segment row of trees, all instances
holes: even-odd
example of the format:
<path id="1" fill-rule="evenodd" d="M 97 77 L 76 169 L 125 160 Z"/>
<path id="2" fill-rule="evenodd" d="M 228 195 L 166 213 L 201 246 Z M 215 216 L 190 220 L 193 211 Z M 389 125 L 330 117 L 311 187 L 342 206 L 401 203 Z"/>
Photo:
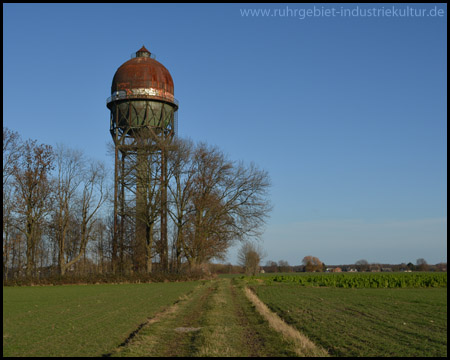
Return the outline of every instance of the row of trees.
<path id="1" fill-rule="evenodd" d="M 300 266 L 291 266 L 287 261 L 283 260 L 278 261 L 278 263 L 272 260 L 268 260 L 263 268 L 265 272 L 291 272 L 300 270 Z M 302 260 L 302 265 L 301 270 L 307 272 L 324 271 L 325 269 L 325 264 L 320 261 L 317 257 L 311 256 L 305 256 Z"/>
<path id="2" fill-rule="evenodd" d="M 280 272 L 291 272 L 293 271 L 293 267 L 289 265 L 288 261 L 283 260 L 279 260 L 278 263 L 274 261 L 270 260 L 268 260 L 263 268 L 264 271 L 267 272 L 273 273 Z"/>
<path id="3" fill-rule="evenodd" d="M 281 260 L 277 263 L 271 260 L 267 261 L 265 267 L 260 267 L 260 260 L 267 255 L 260 245 L 252 242 L 248 242 L 243 244 L 238 254 L 238 263 L 242 268 L 244 273 L 248 275 L 255 275 L 262 270 L 265 272 L 293 272 L 295 267 L 290 266 L 288 262 L 284 260 Z M 325 264 L 320 261 L 317 257 L 311 256 L 305 256 L 302 261 L 303 266 L 301 271 L 312 272 L 318 272 L 325 271 Z"/>
<path id="4" fill-rule="evenodd" d="M 74 151 L 59 144 L 55 149 L 48 145 L 38 143 L 34 140 L 21 141 L 19 134 L 3 127 L 3 264 L 4 278 L 8 278 L 10 270 L 17 275 L 23 274 L 29 276 L 36 275 L 38 270 L 53 265 L 58 268 L 61 274 L 86 255 L 86 251 L 89 241 L 93 239 L 98 228 L 98 220 L 101 208 L 108 197 L 106 185 L 106 170 L 102 163 L 86 159 L 80 151 Z"/>
<path id="5" fill-rule="evenodd" d="M 353 264 L 349 264 L 336 266 L 330 266 L 331 270 L 338 267 L 343 271 L 355 270 L 360 272 L 381 271 L 446 271 L 446 263 L 440 263 L 433 265 L 428 264 L 425 259 L 421 258 L 416 260 L 416 264 L 411 263 L 391 264 L 369 263 L 367 260 L 363 259 L 357 261 Z M 302 261 L 302 265 L 291 266 L 287 261 L 281 259 L 278 263 L 269 259 L 262 268 L 266 272 L 274 273 L 277 272 L 318 272 L 325 271 L 328 267 L 316 257 L 310 256 L 305 256 Z"/>
<path id="6" fill-rule="evenodd" d="M 13 275 L 37 276 L 47 270 L 56 271 L 61 275 L 74 270 L 94 272 L 152 272 L 165 254 L 157 231 L 161 202 L 161 186 L 154 176 L 160 165 L 157 161 L 128 161 L 124 180 L 136 185 L 121 210 L 124 233 L 122 244 L 114 244 L 113 205 L 112 201 L 113 175 L 103 163 L 87 158 L 82 152 L 59 145 L 54 148 L 32 140 L 22 141 L 17 133 L 3 127 L 3 262 L 4 278 Z M 267 192 L 270 184 L 268 174 L 255 166 L 229 160 L 218 148 L 181 139 L 175 139 L 167 156 L 167 209 L 169 216 L 169 233 L 170 245 L 167 256 L 172 271 L 179 271 L 184 266 L 195 267 L 215 259 L 223 259 L 231 243 L 258 236 L 270 210 Z M 145 232 L 139 234 L 136 221 L 145 223 Z M 140 203 L 136 203 L 136 191 L 146 195 L 140 197 Z"/>
<path id="7" fill-rule="evenodd" d="M 386 264 L 370 263 L 364 259 L 359 260 L 355 262 L 354 268 L 360 271 L 369 271 L 385 269 L 390 269 L 393 271 L 408 271 L 406 270 L 415 271 L 446 271 L 446 263 L 440 263 L 433 265 L 428 264 L 424 258 L 417 259 L 415 265 L 411 262 L 391 265 L 392 264 Z"/>

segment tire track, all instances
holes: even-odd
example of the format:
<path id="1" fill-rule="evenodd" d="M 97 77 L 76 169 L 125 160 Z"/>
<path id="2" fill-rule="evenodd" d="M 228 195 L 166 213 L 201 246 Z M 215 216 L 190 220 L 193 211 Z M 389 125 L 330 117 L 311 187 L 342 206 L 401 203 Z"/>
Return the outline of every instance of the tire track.
<path id="1" fill-rule="evenodd" d="M 256 330 L 252 328 L 249 320 L 242 306 L 238 301 L 235 286 L 232 285 L 231 280 L 229 286 L 233 302 L 235 309 L 235 315 L 239 323 L 243 327 L 244 336 L 243 338 L 247 347 L 249 350 L 250 356 L 255 357 L 261 357 L 261 349 L 264 343 Z"/>
<path id="2" fill-rule="evenodd" d="M 168 357 L 181 356 L 191 356 L 197 349 L 196 345 L 197 329 L 201 329 L 200 323 L 202 315 L 204 311 L 205 305 L 209 300 L 212 295 L 217 289 L 217 284 L 213 284 L 213 286 L 209 287 L 196 304 L 193 309 L 183 316 L 177 323 L 181 326 L 174 328 L 175 334 L 166 345 L 166 351 L 157 355 L 160 356 Z M 180 329 L 184 329 L 184 331 Z"/>
<path id="3" fill-rule="evenodd" d="M 195 351 L 195 342 L 196 332 L 191 331 L 198 322 L 205 304 L 217 286 L 214 282 L 211 286 L 200 286 L 188 294 L 184 296 L 171 306 L 139 326 L 121 345 L 112 352 L 102 356 L 134 356 L 157 356 L 161 357 L 188 356 Z M 179 329 L 188 329 L 188 331 L 176 331 Z"/>

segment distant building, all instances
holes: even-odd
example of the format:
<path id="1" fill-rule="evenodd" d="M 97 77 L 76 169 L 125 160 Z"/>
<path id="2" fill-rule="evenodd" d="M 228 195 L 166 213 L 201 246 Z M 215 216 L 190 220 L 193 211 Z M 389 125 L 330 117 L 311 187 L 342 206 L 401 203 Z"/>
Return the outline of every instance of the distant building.
<path id="1" fill-rule="evenodd" d="M 373 272 L 380 272 L 380 266 L 378 264 L 374 264 L 370 266 L 370 271 Z"/>
<path id="2" fill-rule="evenodd" d="M 335 267 L 337 268 L 333 268 L 332 271 L 333 272 L 342 272 L 342 269 L 339 267 Z"/>
<path id="3" fill-rule="evenodd" d="M 358 272 L 358 270 L 354 268 L 352 268 L 347 271 L 349 272 Z"/>

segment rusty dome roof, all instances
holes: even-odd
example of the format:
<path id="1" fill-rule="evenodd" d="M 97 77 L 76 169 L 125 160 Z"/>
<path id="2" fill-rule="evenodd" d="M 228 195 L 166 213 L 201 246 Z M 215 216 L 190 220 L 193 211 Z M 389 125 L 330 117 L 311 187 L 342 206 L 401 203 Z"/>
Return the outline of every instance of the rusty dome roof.
<path id="1" fill-rule="evenodd" d="M 111 89 L 111 94 L 113 94 L 117 91 L 123 91 L 135 89 L 147 89 L 151 88 L 174 95 L 174 86 L 172 78 L 169 72 L 161 63 L 150 57 L 151 54 L 144 46 L 136 52 L 136 57 L 133 58 L 127 61 L 118 68 L 113 78 Z"/>

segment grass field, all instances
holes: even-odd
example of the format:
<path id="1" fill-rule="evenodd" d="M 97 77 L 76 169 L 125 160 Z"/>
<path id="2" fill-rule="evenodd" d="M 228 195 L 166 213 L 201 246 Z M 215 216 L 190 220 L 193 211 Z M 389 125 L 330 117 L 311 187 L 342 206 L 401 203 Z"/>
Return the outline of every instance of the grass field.
<path id="1" fill-rule="evenodd" d="M 288 323 L 294 326 L 314 342 L 327 350 L 332 356 L 447 356 L 447 288 L 401 289 L 348 289 L 328 287 L 305 287 L 294 284 L 252 285 L 259 298 Z"/>
<path id="2" fill-rule="evenodd" d="M 441 287 L 401 288 L 401 280 L 398 288 L 347 288 L 336 286 L 313 286 L 315 279 L 306 281 L 310 275 L 292 275 L 275 281 L 266 275 L 258 277 L 226 276 L 213 280 L 190 282 L 139 284 L 14 287 L 3 287 L 3 356 L 255 356 L 309 356 L 327 353 L 332 356 L 447 356 L 447 298 L 446 279 L 423 282 L 423 278 L 416 281 L 421 286 L 438 283 Z M 305 348 L 304 335 L 313 347 Z M 378 278 L 376 284 L 384 284 L 384 278 Z M 251 288 L 260 299 L 255 297 L 246 287 Z M 299 281 L 291 276 L 302 276 L 303 280 Z M 360 286 L 366 280 L 355 282 Z"/>
<path id="3" fill-rule="evenodd" d="M 3 287 L 3 356 L 99 356 L 109 352 L 123 342 L 129 334 L 148 318 L 164 308 L 173 304 L 181 296 L 188 293 L 201 283 L 197 282 L 182 282 L 176 283 L 86 285 L 31 287 Z"/>

